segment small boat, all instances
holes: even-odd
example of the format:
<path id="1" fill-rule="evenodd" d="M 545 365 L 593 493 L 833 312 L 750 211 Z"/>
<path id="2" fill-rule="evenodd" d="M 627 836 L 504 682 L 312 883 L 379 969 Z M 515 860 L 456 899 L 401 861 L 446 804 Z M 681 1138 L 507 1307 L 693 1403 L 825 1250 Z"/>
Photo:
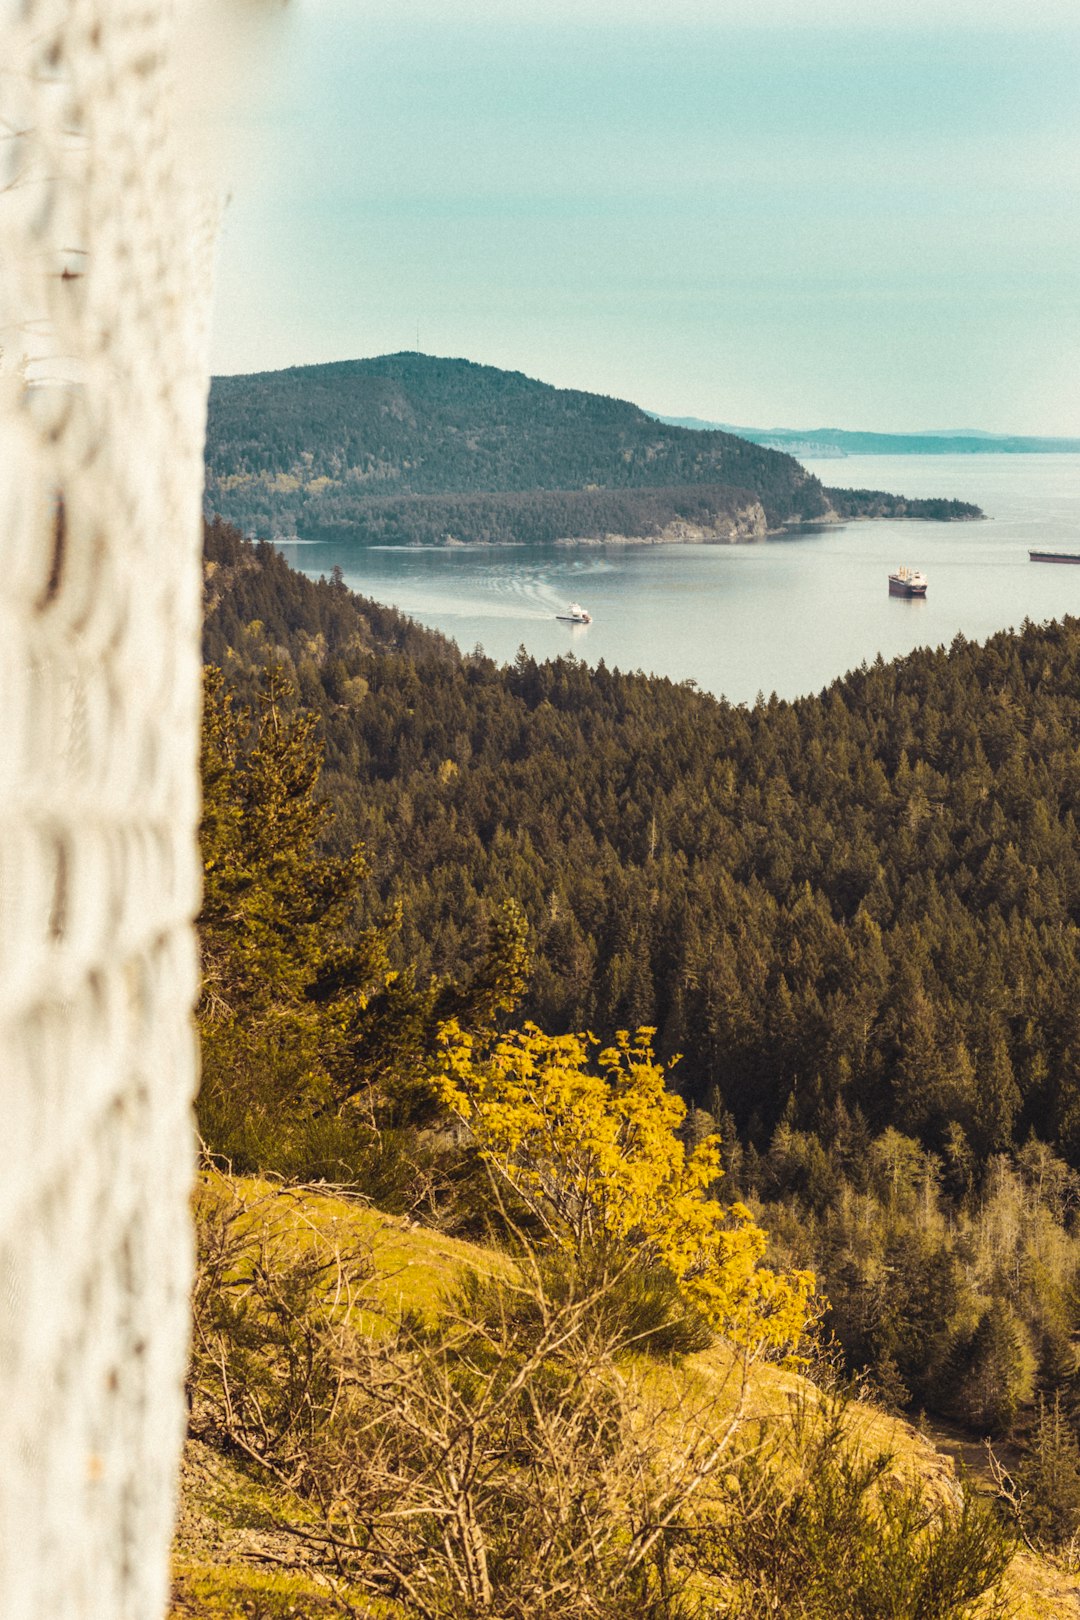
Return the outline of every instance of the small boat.
<path id="1" fill-rule="evenodd" d="M 1080 554 L 1074 554 L 1055 552 L 1029 551 L 1029 559 L 1033 562 L 1061 563 L 1066 564 L 1080 564 Z"/>
<path id="2" fill-rule="evenodd" d="M 926 596 L 928 583 L 925 574 L 905 566 L 901 566 L 888 576 L 890 595 L 912 598 L 922 598 Z"/>
<path id="3" fill-rule="evenodd" d="M 592 616 L 587 610 L 577 603 L 571 603 L 565 613 L 556 614 L 556 620 L 578 624 L 591 624 Z"/>

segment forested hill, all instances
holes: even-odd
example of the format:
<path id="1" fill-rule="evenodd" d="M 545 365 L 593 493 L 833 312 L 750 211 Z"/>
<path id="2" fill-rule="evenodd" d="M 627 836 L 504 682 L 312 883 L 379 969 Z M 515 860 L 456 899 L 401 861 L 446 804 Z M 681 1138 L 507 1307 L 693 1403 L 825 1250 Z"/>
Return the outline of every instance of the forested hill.
<path id="1" fill-rule="evenodd" d="M 345 527 L 367 542 L 538 541 L 619 534 L 635 537 L 743 539 L 789 523 L 863 514 L 866 492 L 828 492 L 792 458 L 724 432 L 701 433 L 660 423 L 629 402 L 553 387 L 518 374 L 470 362 L 407 354 L 214 379 L 210 397 L 207 448 L 207 506 L 255 534 L 315 533 Z M 978 510 L 953 501 L 898 505 L 898 516 L 973 517 Z M 875 493 L 875 515 L 894 498 Z"/>
<path id="2" fill-rule="evenodd" d="M 294 670 L 302 703 L 321 714 L 339 843 L 364 840 L 374 864 L 370 914 L 391 898 L 403 903 L 402 958 L 424 972 L 456 970 L 503 896 L 521 901 L 532 928 L 537 958 L 526 1012 L 551 1030 L 656 1025 L 663 1052 L 685 1054 L 678 1072 L 687 1091 L 764 1143 L 780 1120 L 829 1135 L 856 1117 L 982 1157 L 1038 1132 L 1080 1166 L 1080 622 L 1073 620 L 858 669 L 815 698 L 737 708 L 666 680 L 585 667 L 572 659 L 498 669 L 353 598 L 340 582 L 317 585 L 294 573 L 268 545 L 255 551 L 219 528 L 207 540 L 215 566 L 205 652 L 250 696 L 261 664 L 276 658 Z"/>

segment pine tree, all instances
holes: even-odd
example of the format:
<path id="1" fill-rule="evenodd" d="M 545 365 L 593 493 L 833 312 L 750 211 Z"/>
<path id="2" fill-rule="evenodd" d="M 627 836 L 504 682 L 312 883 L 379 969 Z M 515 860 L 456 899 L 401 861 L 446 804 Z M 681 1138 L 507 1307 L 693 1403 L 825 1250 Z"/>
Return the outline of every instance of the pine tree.
<path id="1" fill-rule="evenodd" d="M 1013 1307 L 1006 1298 L 999 1294 L 994 1296 L 970 1343 L 958 1393 L 960 1415 L 973 1427 L 985 1433 L 1005 1434 L 1011 1429 L 1022 1401 L 1030 1398 L 1034 1359 L 1022 1325 Z"/>
<path id="2" fill-rule="evenodd" d="M 363 1132 L 377 1139 L 380 1111 L 386 1124 L 400 1126 L 434 1111 L 434 1094 L 427 1082 L 436 1062 L 439 1026 L 449 1018 L 473 1033 L 490 1033 L 523 993 L 529 967 L 526 924 L 520 909 L 509 903 L 490 921 L 488 947 L 464 982 L 420 981 L 415 972 L 391 967 L 391 944 L 401 918 L 395 909 L 377 926 L 362 927 L 360 901 L 368 866 L 359 847 L 339 856 L 325 849 L 333 813 L 320 792 L 323 751 L 316 735 L 317 717 L 297 707 L 293 684 L 277 665 L 265 670 L 256 709 L 236 704 L 218 670 L 207 670 L 203 726 L 203 820 L 204 898 L 199 922 L 204 980 L 197 1013 L 204 1061 L 199 1116 L 207 1145 L 236 1159 L 238 1168 L 298 1168 L 313 1139 L 333 1142 L 339 1170 L 349 1177 Z M 332 1120 L 351 1110 L 345 1130 L 334 1131 Z"/>
<path id="3" fill-rule="evenodd" d="M 1080 1529 L 1080 1445 L 1062 1409 L 1059 1397 L 1056 1393 L 1049 1404 L 1040 1396 L 1037 1423 L 1025 1456 L 1016 1473 L 1019 1489 L 1024 1532 L 1036 1542 L 1060 1546 L 1072 1540 Z"/>

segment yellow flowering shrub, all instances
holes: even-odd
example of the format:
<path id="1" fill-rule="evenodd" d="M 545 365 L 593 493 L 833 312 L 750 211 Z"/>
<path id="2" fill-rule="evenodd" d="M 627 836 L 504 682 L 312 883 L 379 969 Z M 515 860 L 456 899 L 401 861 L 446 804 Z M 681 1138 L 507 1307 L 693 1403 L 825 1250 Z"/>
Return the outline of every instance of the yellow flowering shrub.
<path id="1" fill-rule="evenodd" d="M 722 1205 L 708 1193 L 721 1176 L 718 1136 L 709 1137 L 689 1152 L 676 1133 L 685 1116 L 685 1104 L 666 1087 L 664 1070 L 652 1054 L 652 1029 L 619 1033 L 613 1046 L 589 1054 L 599 1043 L 585 1035 L 549 1036 L 531 1023 L 484 1050 L 453 1022 L 442 1030 L 443 1061 L 437 1083 L 443 1101 L 467 1123 L 484 1158 L 512 1184 L 556 1240 L 585 1260 L 634 1254 L 642 1265 L 661 1264 L 671 1272 L 683 1294 L 722 1336 L 751 1348 L 794 1349 L 805 1328 L 815 1285 L 809 1272 L 776 1273 L 761 1265 L 767 1237 L 743 1204 Z"/>

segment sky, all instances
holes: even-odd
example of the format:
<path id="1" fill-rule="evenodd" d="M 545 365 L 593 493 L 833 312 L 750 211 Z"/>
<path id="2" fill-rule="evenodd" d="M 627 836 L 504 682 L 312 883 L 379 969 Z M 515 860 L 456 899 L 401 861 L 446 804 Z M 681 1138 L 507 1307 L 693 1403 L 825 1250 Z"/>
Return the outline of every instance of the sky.
<path id="1" fill-rule="evenodd" d="M 913 0 L 874 7 L 842 0 L 328 0 L 290 0 L 228 116 L 232 192 L 219 253 L 214 370 L 236 373 L 419 348 L 514 369 L 553 383 L 629 398 L 653 411 L 747 425 L 1080 434 L 1080 8 L 1063 0 Z"/>

